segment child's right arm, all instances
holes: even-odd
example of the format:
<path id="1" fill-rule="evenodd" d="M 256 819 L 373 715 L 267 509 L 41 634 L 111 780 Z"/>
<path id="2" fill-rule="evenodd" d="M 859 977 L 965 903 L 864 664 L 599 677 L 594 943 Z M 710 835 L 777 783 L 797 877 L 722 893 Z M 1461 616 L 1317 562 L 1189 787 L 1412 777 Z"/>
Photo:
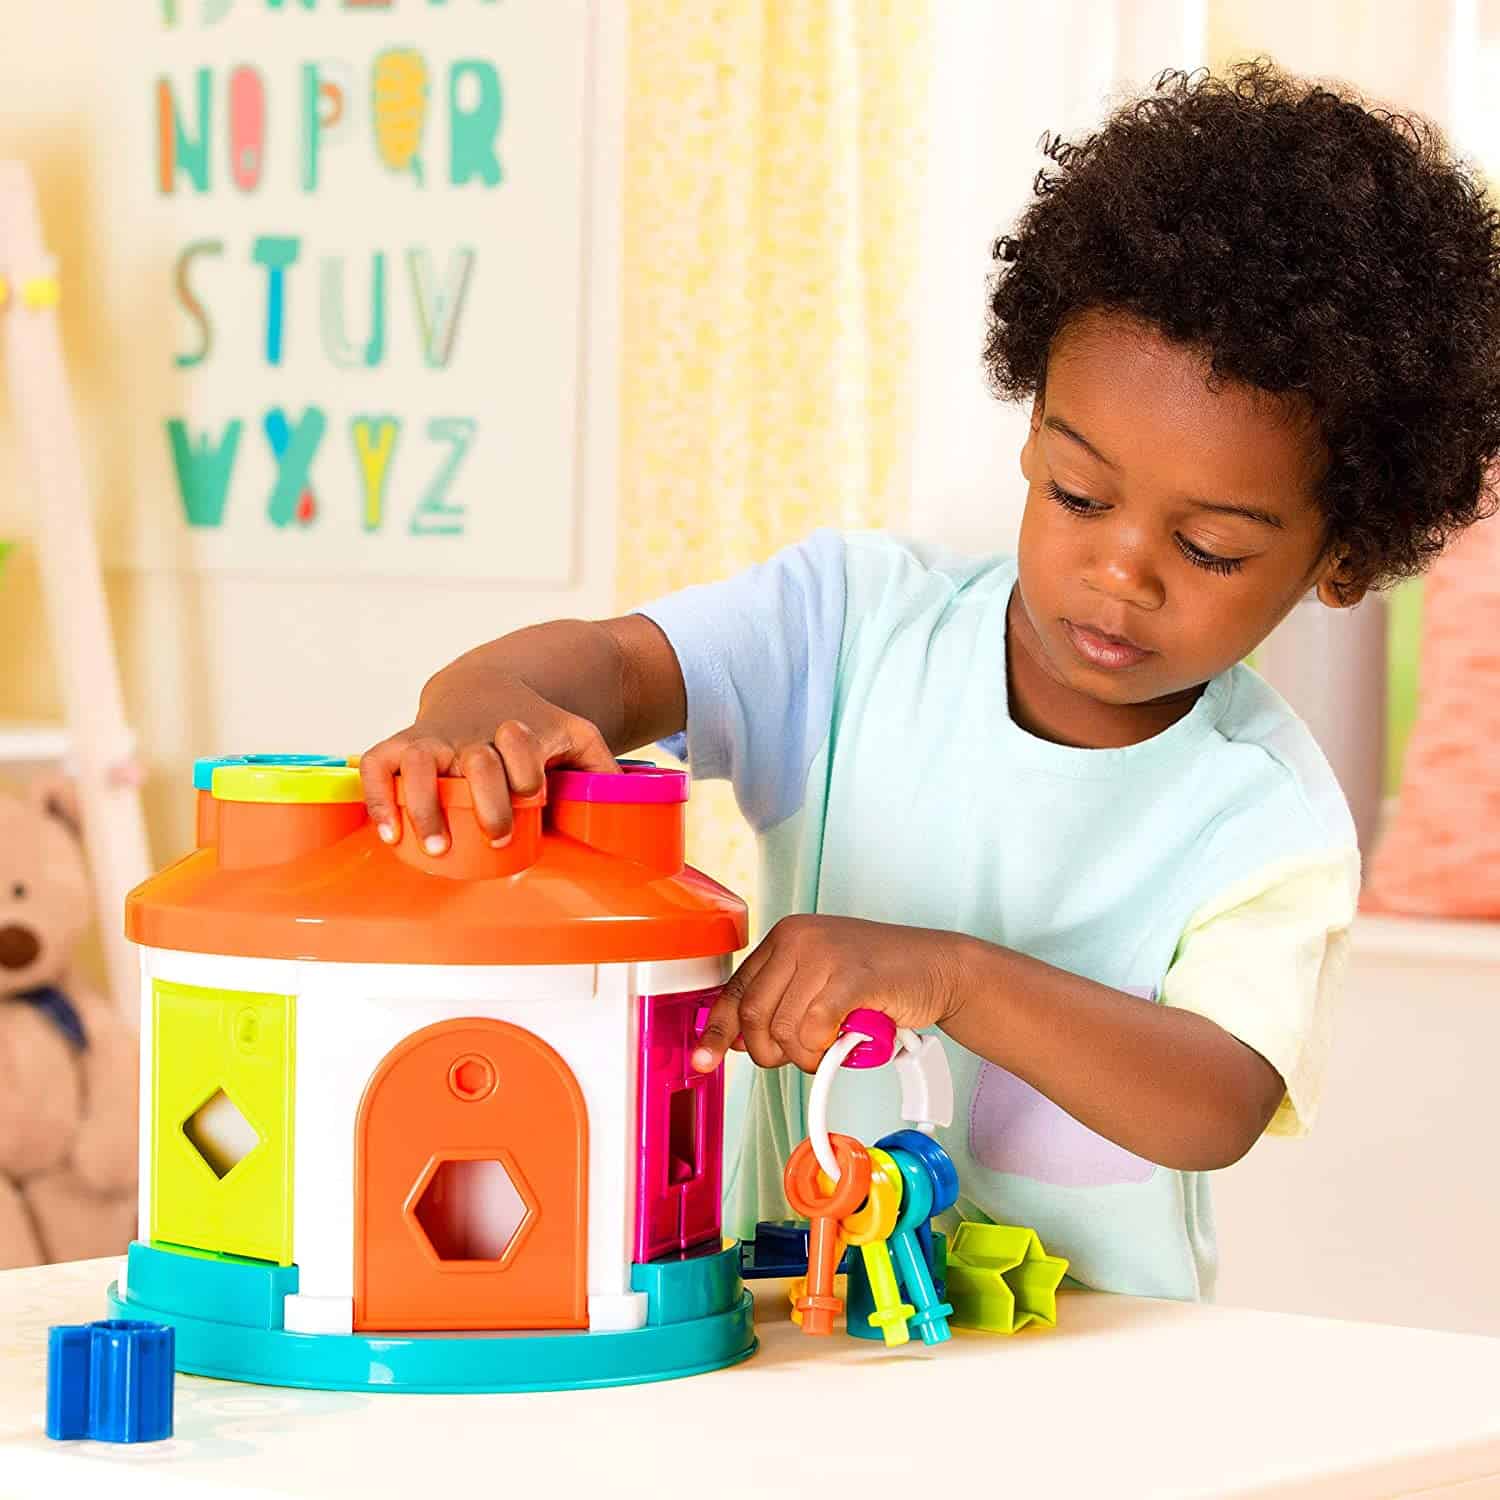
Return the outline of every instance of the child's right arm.
<path id="1" fill-rule="evenodd" d="M 373 746 L 360 760 L 368 813 L 385 839 L 393 842 L 399 828 L 392 778 L 402 776 L 406 813 L 431 853 L 441 853 L 449 843 L 436 785 L 439 775 L 460 774 L 471 783 L 477 820 L 491 839 L 501 843 L 511 836 L 511 793 L 522 797 L 540 791 L 547 767 L 560 763 L 592 771 L 615 772 L 617 755 L 684 731 L 686 720 L 686 690 L 676 654 L 659 627 L 640 614 L 600 622 L 558 621 L 517 631 L 467 653 L 438 672 L 422 690 L 416 719 L 409 727 Z"/>

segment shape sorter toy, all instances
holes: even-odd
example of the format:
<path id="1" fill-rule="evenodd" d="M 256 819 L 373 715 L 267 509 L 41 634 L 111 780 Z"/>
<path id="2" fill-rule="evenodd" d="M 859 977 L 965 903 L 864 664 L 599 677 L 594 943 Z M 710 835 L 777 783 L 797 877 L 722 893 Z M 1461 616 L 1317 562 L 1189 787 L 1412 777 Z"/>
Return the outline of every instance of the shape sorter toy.
<path id="1" fill-rule="evenodd" d="M 744 903 L 682 861 L 686 774 L 628 761 L 617 776 L 554 772 L 543 795 L 516 801 L 512 843 L 495 850 L 477 826 L 466 781 L 440 781 L 453 847 L 434 860 L 405 823 L 398 843 L 384 846 L 366 816 L 357 770 L 337 758 L 271 756 L 198 763 L 197 848 L 131 893 L 125 924 L 140 953 L 143 993 L 140 1235 L 110 1296 L 111 1316 L 172 1326 L 179 1370 L 279 1385 L 441 1391 L 551 1389 L 666 1379 L 730 1365 L 754 1352 L 751 1300 L 740 1279 L 738 1251 L 721 1240 L 722 1074 L 696 1075 L 689 1059 L 711 1000 L 748 933 Z"/>

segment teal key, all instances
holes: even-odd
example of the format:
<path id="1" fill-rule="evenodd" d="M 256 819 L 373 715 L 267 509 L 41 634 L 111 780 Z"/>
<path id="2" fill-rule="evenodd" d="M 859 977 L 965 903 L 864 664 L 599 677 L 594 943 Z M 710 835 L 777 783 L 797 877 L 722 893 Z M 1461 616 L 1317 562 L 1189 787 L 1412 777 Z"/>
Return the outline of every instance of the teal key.
<path id="1" fill-rule="evenodd" d="M 907 1151 L 925 1166 L 933 1186 L 933 1201 L 931 1213 L 934 1218 L 945 1213 L 955 1205 L 959 1196 L 959 1178 L 955 1164 L 935 1138 L 913 1129 L 904 1129 L 888 1135 L 876 1143 L 880 1149 L 888 1151 L 898 1149 Z M 931 1224 L 920 1225 L 916 1232 L 935 1285 L 942 1294 L 943 1277 L 936 1268 Z"/>
<path id="2" fill-rule="evenodd" d="M 909 1152 L 895 1148 L 889 1152 L 901 1172 L 903 1193 L 900 1216 L 888 1243 L 907 1299 L 916 1309 L 909 1326 L 920 1334 L 924 1344 L 934 1345 L 951 1339 L 948 1320 L 954 1309 L 938 1297 L 917 1233 L 918 1227 L 930 1221 L 933 1205 L 933 1182 L 925 1166 Z"/>

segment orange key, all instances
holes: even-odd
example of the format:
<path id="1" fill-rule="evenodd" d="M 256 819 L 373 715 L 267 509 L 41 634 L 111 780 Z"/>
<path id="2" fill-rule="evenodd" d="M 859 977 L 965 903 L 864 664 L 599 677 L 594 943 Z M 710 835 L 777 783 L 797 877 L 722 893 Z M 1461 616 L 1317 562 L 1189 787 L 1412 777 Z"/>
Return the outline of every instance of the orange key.
<path id="1" fill-rule="evenodd" d="M 819 1180 L 820 1169 L 810 1141 L 803 1141 L 794 1151 L 785 1169 L 784 1184 L 787 1200 L 795 1213 L 810 1220 L 808 1290 L 797 1302 L 804 1333 L 830 1335 L 836 1315 L 842 1310 L 842 1300 L 834 1294 L 834 1280 L 843 1245 L 840 1221 L 860 1208 L 869 1193 L 871 1162 L 865 1147 L 851 1137 L 831 1133 L 829 1138 L 841 1173 L 831 1192 L 823 1194 Z"/>

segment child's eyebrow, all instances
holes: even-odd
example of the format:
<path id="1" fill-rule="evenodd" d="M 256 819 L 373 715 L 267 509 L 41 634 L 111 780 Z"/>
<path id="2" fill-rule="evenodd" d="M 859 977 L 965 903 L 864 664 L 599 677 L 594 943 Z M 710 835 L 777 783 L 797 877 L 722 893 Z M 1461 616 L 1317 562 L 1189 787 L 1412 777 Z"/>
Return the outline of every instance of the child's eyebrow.
<path id="1" fill-rule="evenodd" d="M 1196 499 L 1187 502 L 1199 510 L 1249 519 L 1271 528 L 1285 530 L 1283 519 L 1269 511 L 1252 506 Z M 1119 465 L 1104 454 L 1089 440 L 1060 417 L 1049 415 L 1044 419 L 1044 426 L 1066 437 L 1079 445 L 1106 467 L 1118 471 Z"/>
<path id="2" fill-rule="evenodd" d="M 1113 470 L 1118 470 L 1119 465 L 1104 454 L 1088 439 L 1062 419 L 1054 415 L 1048 415 L 1044 420 L 1044 425 L 1051 430 L 1055 431 L 1077 443 L 1101 463 Z"/>
<path id="3" fill-rule="evenodd" d="M 1285 522 L 1273 513 L 1250 506 L 1193 499 L 1190 503 L 1197 509 L 1213 513 L 1246 518 L 1276 529 L 1285 529 Z"/>

